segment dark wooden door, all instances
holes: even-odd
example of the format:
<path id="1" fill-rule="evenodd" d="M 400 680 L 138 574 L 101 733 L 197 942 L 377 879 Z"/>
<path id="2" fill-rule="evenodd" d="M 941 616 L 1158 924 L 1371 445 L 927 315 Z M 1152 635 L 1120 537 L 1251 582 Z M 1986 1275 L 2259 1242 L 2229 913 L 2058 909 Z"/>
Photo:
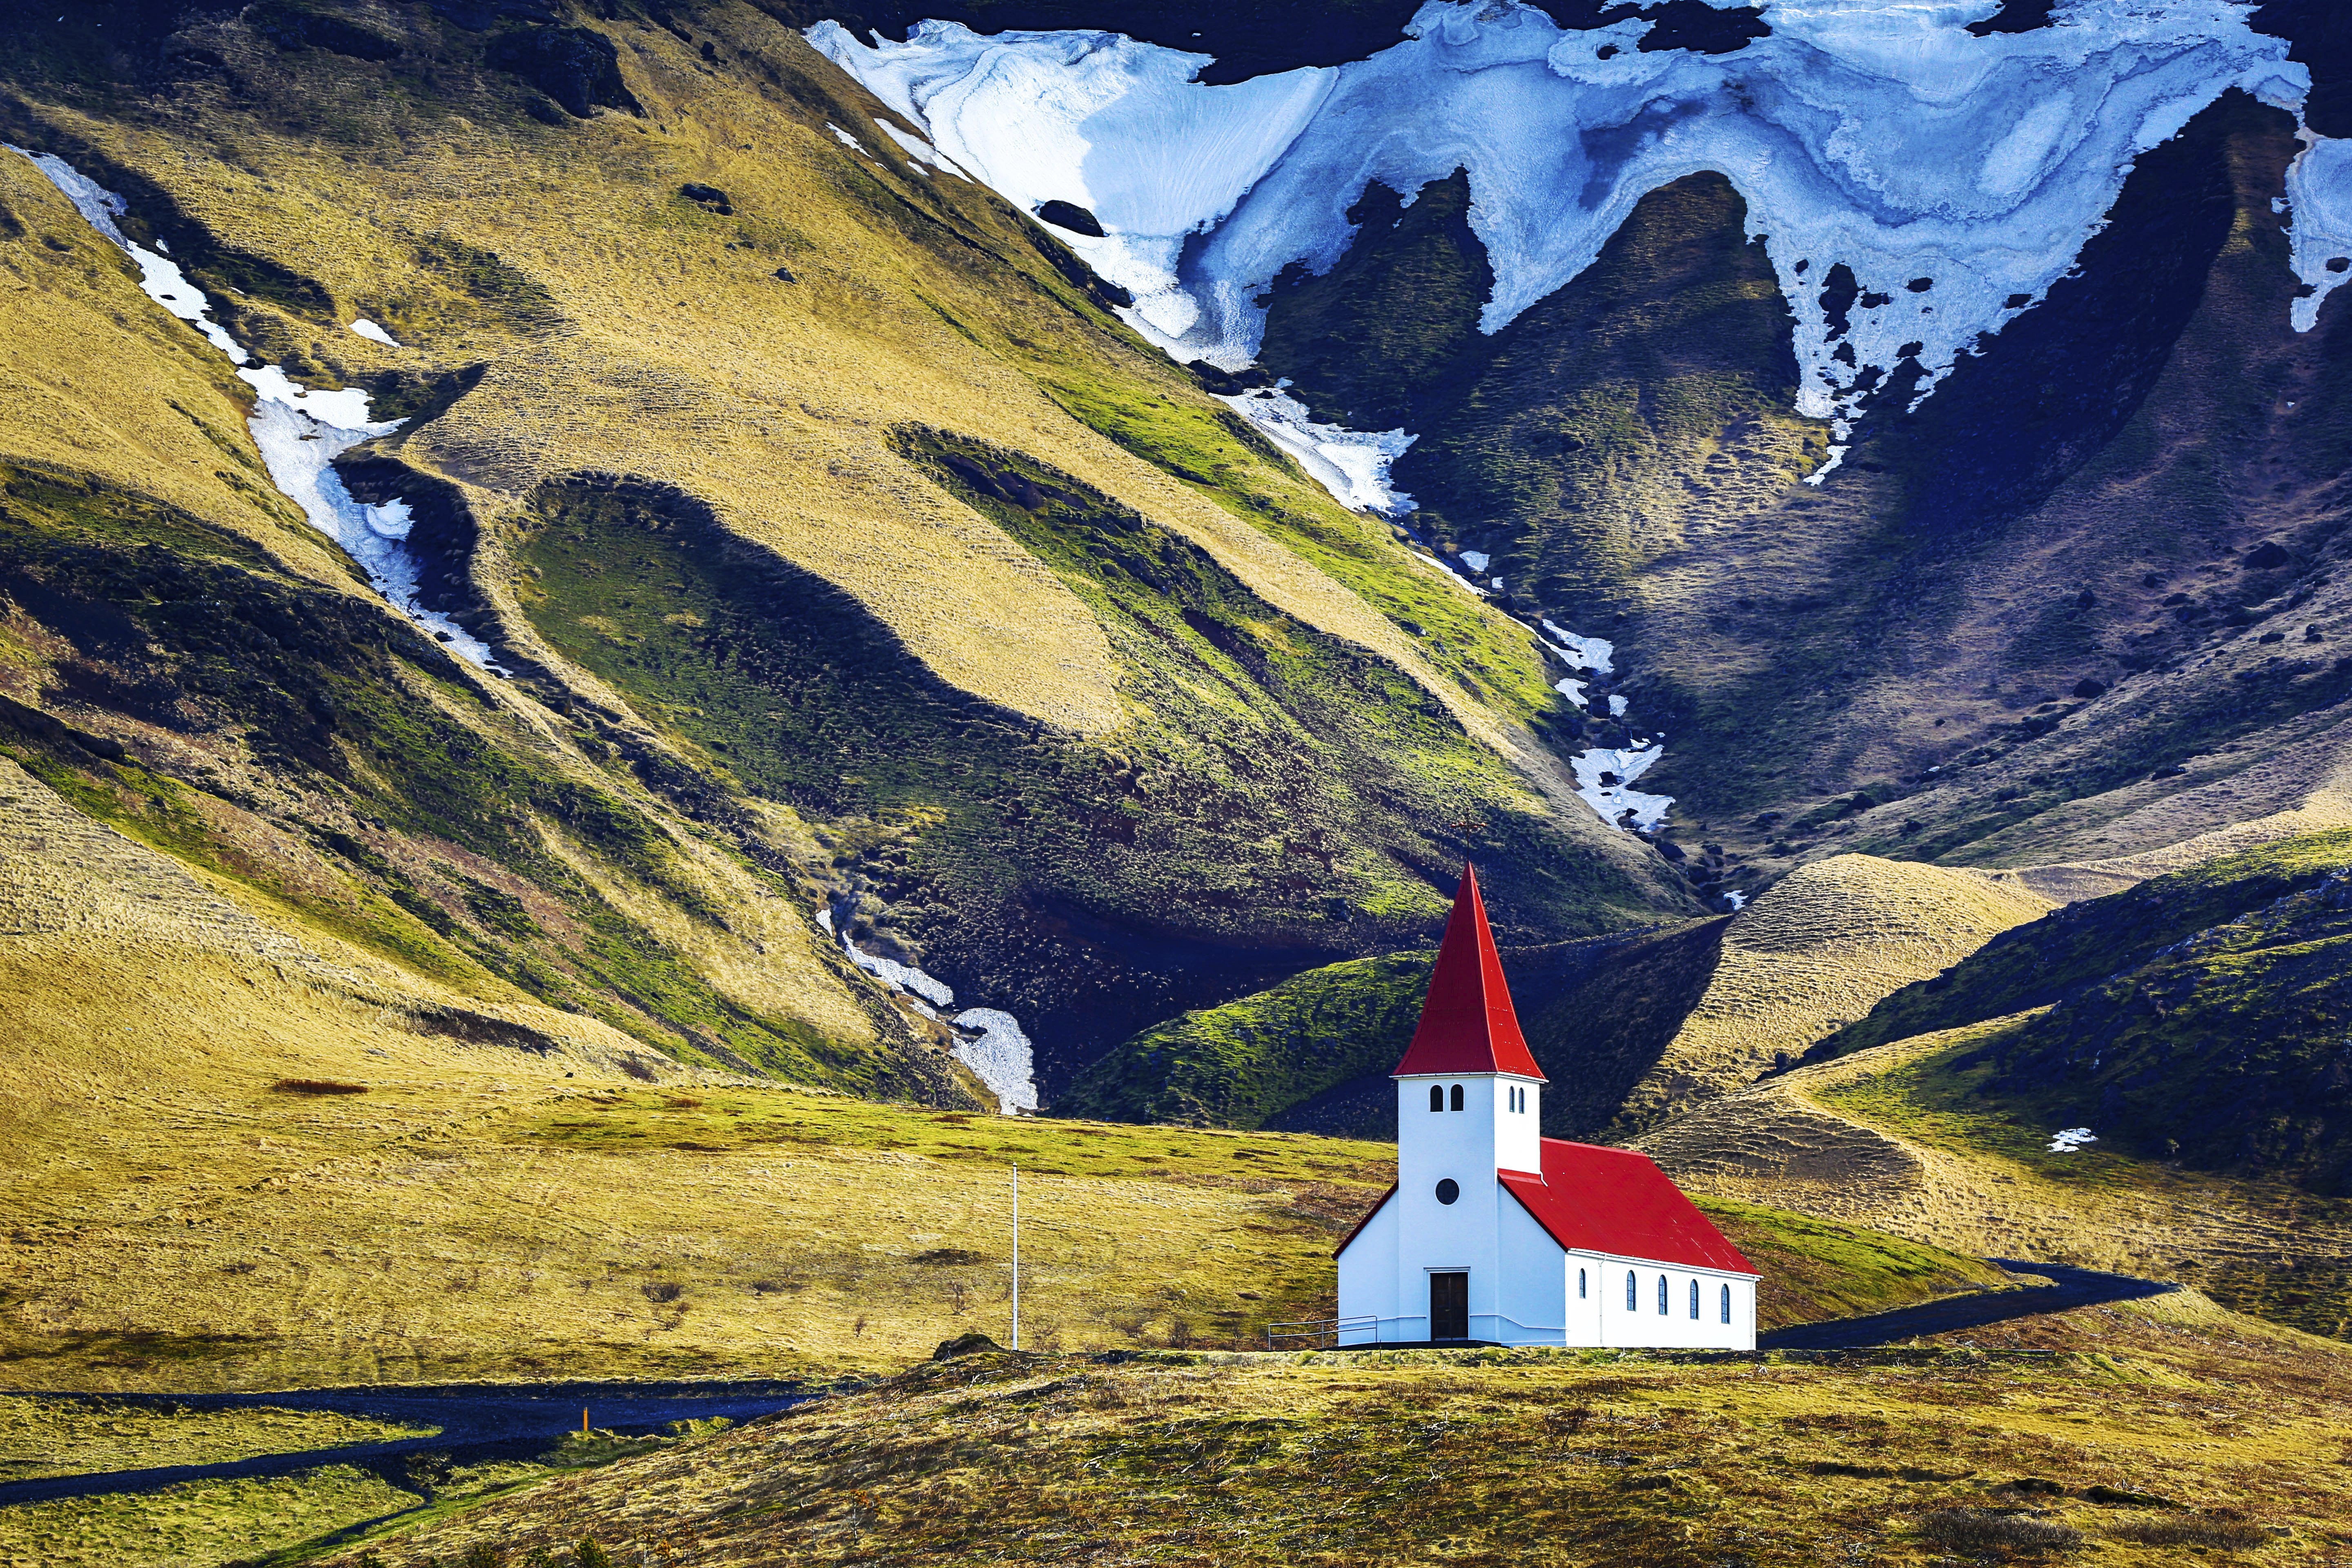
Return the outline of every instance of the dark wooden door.
<path id="1" fill-rule="evenodd" d="M 1429 1275 L 1431 1301 L 1430 1307 L 1431 1338 L 1438 1341 L 1468 1339 L 1468 1277 L 1466 1272 L 1441 1272 Z"/>

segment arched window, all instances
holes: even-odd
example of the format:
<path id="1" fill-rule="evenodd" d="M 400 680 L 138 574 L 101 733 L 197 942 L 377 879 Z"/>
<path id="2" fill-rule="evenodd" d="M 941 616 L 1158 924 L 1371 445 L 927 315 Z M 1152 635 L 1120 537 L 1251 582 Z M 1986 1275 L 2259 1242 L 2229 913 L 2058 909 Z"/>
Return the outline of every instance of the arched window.
<path id="1" fill-rule="evenodd" d="M 1580 1268 L 1579 1271 L 1579 1299 L 1586 1299 L 1588 1295 L 1588 1271 Z"/>
<path id="2" fill-rule="evenodd" d="M 1636 1274 L 1629 1269 L 1626 1278 L 1626 1309 L 1630 1311 L 1638 1310 L 1638 1287 Z"/>
<path id="3" fill-rule="evenodd" d="M 1725 1324 L 1732 1323 L 1732 1295 L 1731 1289 L 1727 1283 L 1722 1286 L 1720 1298 L 1721 1321 Z"/>
<path id="4" fill-rule="evenodd" d="M 1454 1111 L 1462 1111 L 1465 1108 L 1464 1089 L 1461 1084 L 1452 1086 L 1450 1097 L 1450 1109 Z"/>
<path id="5" fill-rule="evenodd" d="M 1689 1316 L 1692 1321 L 1698 1321 L 1701 1316 L 1701 1294 L 1699 1282 L 1694 1278 L 1689 1284 Z"/>
<path id="6" fill-rule="evenodd" d="M 1433 1084 L 1430 1089 L 1430 1109 L 1432 1112 L 1441 1112 L 1444 1108 L 1444 1091 L 1442 1086 Z"/>
<path id="7" fill-rule="evenodd" d="M 1669 1311 L 1669 1284 L 1667 1277 L 1662 1274 L 1658 1277 L 1657 1290 L 1657 1310 L 1660 1315 L 1667 1315 Z"/>

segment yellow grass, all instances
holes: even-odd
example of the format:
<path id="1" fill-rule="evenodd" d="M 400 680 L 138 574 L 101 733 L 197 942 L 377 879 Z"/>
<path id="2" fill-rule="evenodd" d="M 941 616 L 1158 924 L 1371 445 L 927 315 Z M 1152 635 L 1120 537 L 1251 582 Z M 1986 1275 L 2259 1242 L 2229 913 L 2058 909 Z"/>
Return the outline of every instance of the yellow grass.
<path id="1" fill-rule="evenodd" d="M 2242 1181 L 2091 1151 L 2063 1156 L 2047 1152 L 2051 1129 L 2031 1126 L 1988 1109 L 1971 1109 L 1951 1092 L 1950 1062 L 2015 1021 L 1998 1020 L 1872 1048 L 1771 1079 L 1701 1107 L 1635 1141 L 1691 1189 L 1848 1221 L 1974 1255 L 2063 1262 L 2170 1279 L 2214 1282 L 2255 1303 L 2266 1299 L 2248 1279 L 2267 1275 L 2291 1288 L 2289 1262 L 2325 1272 L 2352 1265 L 2352 1206 L 2276 1184 Z"/>
<path id="2" fill-rule="evenodd" d="M 1994 881 L 1982 874 L 1860 855 L 1843 855 L 1802 866 L 1770 889 L 1727 927 L 1718 963 L 1704 994 L 1656 1065 L 1629 1095 L 1623 1118 L 1639 1126 L 1750 1082 L 1781 1053 L 1793 1056 L 1845 1024 L 1863 1017 L 1884 996 L 1958 962 L 2000 932 L 2048 912 L 2050 902 L 2011 881 Z"/>
<path id="3" fill-rule="evenodd" d="M 756 1563 L 974 1563 L 1045 1558 L 1190 1564 L 1549 1563 L 1653 1568 L 1950 1563 L 1956 1553 L 1931 1533 L 1938 1510 L 2069 1530 L 2095 1562 L 2137 1565 L 2204 1560 L 2134 1535 L 2200 1528 L 2244 1542 L 2246 1563 L 2319 1563 L 2345 1539 L 2352 1479 L 2339 1461 L 2352 1387 L 2341 1348 L 2116 1312 L 2090 1312 L 1978 1335 L 1996 1349 L 1769 1364 L 1542 1352 L 1168 1358 L 1120 1365 L 1081 1357 L 987 1357 L 931 1368 L 707 1440 L 519 1494 L 425 1531 L 370 1543 L 388 1568 L 449 1560 L 480 1544 L 516 1554 L 593 1538 L 615 1555 L 712 1567 Z"/>

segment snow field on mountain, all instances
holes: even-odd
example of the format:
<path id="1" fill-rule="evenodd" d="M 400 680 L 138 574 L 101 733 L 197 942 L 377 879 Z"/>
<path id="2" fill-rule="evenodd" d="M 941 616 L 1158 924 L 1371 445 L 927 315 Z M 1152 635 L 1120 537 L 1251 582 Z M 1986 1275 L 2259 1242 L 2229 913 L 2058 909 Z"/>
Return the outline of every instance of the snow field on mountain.
<path id="1" fill-rule="evenodd" d="M 2312 291 L 2292 305 L 2294 324 L 2299 331 L 2310 331 L 2327 295 L 2352 277 L 2352 142 L 2305 135 L 2306 148 L 2287 169 L 2285 204 L 2291 211 L 2292 265 L 2298 279 Z"/>
<path id="2" fill-rule="evenodd" d="M 1191 79 L 1208 58 L 1101 32 L 975 34 L 956 23 L 923 22 L 905 42 L 864 45 L 832 21 L 810 29 L 810 40 L 1006 198 L 1031 210 L 1054 198 L 1093 210 L 1106 237 L 1065 237 L 1104 276 L 1138 295 L 1129 319 L 1175 356 L 1238 370 L 1255 357 L 1268 285 L 1291 263 L 1327 272 L 1354 238 L 1345 214 L 1373 179 L 1408 195 L 1463 167 L 1474 195 L 1470 218 L 1496 274 L 1481 325 L 1491 333 L 1586 268 L 1646 192 L 1708 169 L 1739 188 L 1795 314 L 1802 414 L 1843 424 L 1908 361 L 1931 388 L 1979 339 L 2041 299 L 2105 220 L 2136 155 L 2168 138 L 2231 86 L 2298 108 L 2308 72 L 2221 0 L 2074 0 L 2047 28 L 1977 38 L 1965 26 L 1995 11 L 1990 0 L 1767 0 L 1770 36 L 1725 56 L 1637 48 L 1650 21 L 1572 32 L 1513 0 L 1431 0 L 1398 44 L 1364 60 L 1210 88 Z"/>
<path id="3" fill-rule="evenodd" d="M 247 426 L 273 484 L 362 568 L 380 595 L 453 652 L 499 674 L 490 648 L 445 615 L 424 608 L 419 602 L 419 565 L 404 546 L 410 525 L 409 508 L 399 500 L 372 507 L 356 502 L 331 467 L 332 460 L 361 442 L 398 430 L 401 422 L 371 423 L 368 394 L 361 388 L 307 390 L 288 377 L 280 366 L 251 367 L 247 352 L 209 318 L 210 302 L 173 262 L 128 239 L 115 220 L 129 208 L 123 197 L 100 188 L 59 158 L 2 143 L 32 162 L 101 235 L 131 256 L 142 270 L 142 289 L 174 316 L 189 322 L 238 367 L 236 374 L 255 389 L 258 399 Z"/>
<path id="4" fill-rule="evenodd" d="M 1794 315 L 1800 414 L 1832 422 L 1832 447 L 1813 484 L 1839 467 L 1852 422 L 1874 393 L 1900 383 L 1915 401 L 2068 272 L 2119 195 L 2133 162 L 2232 87 L 2299 110 L 2309 73 L 2224 0 L 2070 0 L 2044 28 L 1977 37 L 1966 26 L 1998 11 L 1995 0 L 1759 0 L 1771 35 L 1725 55 L 1639 48 L 1650 20 L 1571 32 L 1517 0 L 1431 0 L 1395 45 L 1364 60 L 1212 88 L 1192 79 L 1211 58 L 1092 31 L 976 33 L 954 22 L 925 21 L 902 42 L 863 43 L 829 20 L 808 30 L 809 40 L 992 187 L 1028 211 L 1060 199 L 1093 212 L 1105 236 L 1061 235 L 1100 274 L 1137 296 L 1123 317 L 1175 358 L 1239 370 L 1255 359 L 1273 281 L 1294 264 L 1325 274 L 1356 237 L 1345 214 L 1374 180 L 1412 200 L 1423 186 L 1464 169 L 1496 281 L 1479 325 L 1491 334 L 1584 270 L 1647 192 L 1706 170 L 1738 187 Z M 1224 398 L 1351 509 L 1399 517 L 1412 505 L 1388 484 L 1387 467 L 1415 437 L 1402 430 L 1373 436 L 1318 424 L 1294 397 Z M 2316 138 L 2291 177 L 2297 272 L 2315 291 L 2295 306 L 2294 326 L 2307 331 L 2352 239 L 2352 160 Z M 1664 752 L 1650 739 L 1571 759 L 1581 795 L 1606 821 L 1654 831 L 1672 801 L 1626 788 Z M 1607 678 L 1613 648 L 1542 623 L 1571 668 Z M 1483 575 L 1489 557 L 1468 552 L 1463 563 Z"/>

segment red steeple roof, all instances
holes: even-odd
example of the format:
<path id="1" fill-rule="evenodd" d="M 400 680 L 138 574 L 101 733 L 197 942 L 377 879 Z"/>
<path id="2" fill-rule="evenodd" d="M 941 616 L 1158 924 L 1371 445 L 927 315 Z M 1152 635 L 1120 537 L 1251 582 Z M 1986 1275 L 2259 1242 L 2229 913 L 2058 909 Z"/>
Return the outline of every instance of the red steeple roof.
<path id="1" fill-rule="evenodd" d="M 1517 1020 L 1472 867 L 1465 865 L 1413 1040 L 1391 1076 L 1507 1073 L 1540 1079 L 1545 1078 L 1528 1050 Z"/>

